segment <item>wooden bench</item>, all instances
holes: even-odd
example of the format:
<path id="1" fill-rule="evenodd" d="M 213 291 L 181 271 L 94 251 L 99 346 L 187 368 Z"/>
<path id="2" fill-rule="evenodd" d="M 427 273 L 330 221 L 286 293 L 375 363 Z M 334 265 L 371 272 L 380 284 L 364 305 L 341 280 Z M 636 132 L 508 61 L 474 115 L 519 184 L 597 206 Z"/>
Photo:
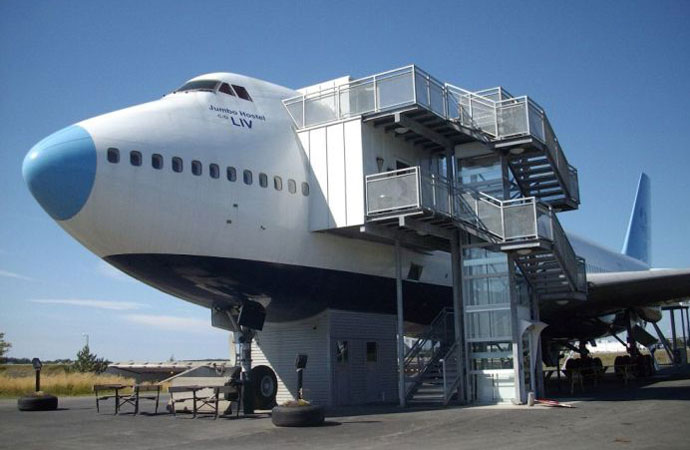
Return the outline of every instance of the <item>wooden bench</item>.
<path id="1" fill-rule="evenodd" d="M 177 411 L 175 406 L 175 402 L 184 401 L 191 399 L 193 405 L 192 410 L 193 418 L 196 418 L 198 414 L 213 414 L 216 420 L 218 416 L 218 404 L 221 396 L 227 397 L 232 402 L 237 402 L 237 416 L 239 416 L 241 397 L 241 385 L 233 384 L 235 385 L 209 386 L 194 385 L 180 386 L 172 386 L 168 388 L 173 414 L 177 416 Z M 174 394 L 191 393 L 191 397 L 179 398 Z M 209 395 L 200 395 L 199 391 L 211 389 L 212 393 Z M 210 407 L 212 410 L 201 410 L 205 407 Z"/>
<path id="2" fill-rule="evenodd" d="M 139 408 L 140 400 L 155 400 L 155 413 L 157 415 L 160 398 L 160 385 L 154 385 L 138 384 L 134 385 L 112 384 L 101 384 L 92 386 L 96 397 L 97 412 L 100 413 L 100 401 L 104 401 L 113 398 L 115 402 L 115 409 L 114 414 L 119 414 L 121 408 L 125 405 L 129 404 L 134 407 L 134 415 L 139 414 Z M 155 395 L 141 395 L 145 392 L 155 392 Z M 102 392 L 111 392 L 114 391 L 114 395 L 108 394 L 102 395 Z M 130 392 L 120 392 L 125 390 Z"/>

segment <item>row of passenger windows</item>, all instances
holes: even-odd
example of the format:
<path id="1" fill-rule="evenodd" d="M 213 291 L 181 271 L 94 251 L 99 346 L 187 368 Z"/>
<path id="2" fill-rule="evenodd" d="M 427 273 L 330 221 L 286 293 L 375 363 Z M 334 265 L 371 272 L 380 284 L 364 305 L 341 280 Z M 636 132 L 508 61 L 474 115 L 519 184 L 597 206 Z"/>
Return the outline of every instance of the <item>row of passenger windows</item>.
<path id="1" fill-rule="evenodd" d="M 151 155 L 151 166 L 158 171 L 164 169 L 164 159 L 162 155 L 155 153 Z M 141 152 L 137 151 L 130 151 L 129 156 L 130 164 L 137 167 L 143 165 L 143 156 Z M 110 147 L 107 151 L 107 161 L 114 164 L 120 163 L 120 153 L 119 149 Z M 182 158 L 176 156 L 171 159 L 171 165 L 173 172 L 180 173 L 184 171 L 184 162 Z M 220 178 L 221 171 L 219 164 L 211 163 L 208 167 L 209 176 L 214 179 Z M 199 176 L 203 175 L 203 164 L 197 160 L 192 160 L 191 165 L 192 175 Z M 237 181 L 237 169 L 231 166 L 227 166 L 225 171 L 225 175 L 228 181 L 233 182 Z M 243 182 L 247 185 L 253 185 L 253 172 L 246 168 L 242 173 Z M 263 188 L 267 188 L 269 183 L 269 176 L 265 173 L 261 172 L 258 176 L 259 185 Z M 277 175 L 273 177 L 273 186 L 276 191 L 283 191 L 283 179 Z M 287 179 L 287 190 L 292 194 L 297 193 L 297 182 L 293 179 Z M 310 192 L 309 184 L 302 181 L 301 186 L 302 195 L 308 196 Z"/>

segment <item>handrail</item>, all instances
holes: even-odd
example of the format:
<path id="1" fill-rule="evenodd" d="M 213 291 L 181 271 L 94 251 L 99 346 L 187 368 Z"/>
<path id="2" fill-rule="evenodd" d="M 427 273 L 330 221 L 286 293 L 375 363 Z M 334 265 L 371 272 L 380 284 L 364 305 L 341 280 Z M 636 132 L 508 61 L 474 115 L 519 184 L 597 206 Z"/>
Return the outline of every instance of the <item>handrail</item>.
<path id="1" fill-rule="evenodd" d="M 448 307 L 444 307 L 436 316 L 431 323 L 426 329 L 424 334 L 418 338 L 414 345 L 407 351 L 404 358 L 404 362 L 406 366 L 411 362 L 428 342 L 431 341 L 434 336 L 438 334 L 436 329 L 439 325 L 439 323 L 446 320 L 448 314 L 452 313 L 452 308 Z"/>
<path id="2" fill-rule="evenodd" d="M 455 390 L 462 379 L 460 367 L 459 368 L 457 357 L 457 352 L 459 341 L 456 339 L 452 346 L 448 349 L 442 359 L 442 366 L 443 388 L 444 393 L 443 404 L 447 405 L 451 399 L 453 391 Z M 455 362 L 456 371 L 455 373 L 455 377 L 450 384 L 448 383 L 447 368 L 449 360 Z"/>

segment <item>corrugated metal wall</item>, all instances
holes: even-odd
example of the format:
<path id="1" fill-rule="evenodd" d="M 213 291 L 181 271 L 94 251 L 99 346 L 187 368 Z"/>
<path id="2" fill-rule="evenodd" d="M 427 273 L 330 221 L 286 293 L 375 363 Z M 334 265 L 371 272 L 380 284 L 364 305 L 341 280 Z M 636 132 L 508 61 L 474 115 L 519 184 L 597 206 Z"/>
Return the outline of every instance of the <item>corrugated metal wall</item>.
<path id="1" fill-rule="evenodd" d="M 390 315 L 361 313 L 330 310 L 330 330 L 333 365 L 333 405 L 359 404 L 397 401 L 397 389 L 396 316 Z M 335 348 L 337 340 L 348 340 L 348 362 L 340 363 L 335 360 Z M 367 361 L 367 342 L 375 342 L 377 349 L 376 361 Z"/>
<path id="2" fill-rule="evenodd" d="M 297 353 L 305 353 L 309 356 L 307 368 L 304 373 L 304 383 L 305 397 L 316 404 L 323 405 L 330 405 L 330 379 L 328 343 L 328 313 L 324 312 L 312 318 L 295 322 L 275 323 L 266 323 L 263 330 L 256 335 L 255 344 L 252 348 L 252 366 L 265 365 L 272 367 L 278 377 L 278 391 L 277 400 L 278 404 L 296 398 L 297 375 L 294 365 Z"/>
<path id="3" fill-rule="evenodd" d="M 252 366 L 265 365 L 272 367 L 278 378 L 278 393 L 277 400 L 279 404 L 295 398 L 297 378 L 294 364 L 297 353 L 306 353 L 310 357 L 304 375 L 304 390 L 307 400 L 326 406 L 396 401 L 397 397 L 396 332 L 396 316 L 377 314 L 359 313 L 335 310 L 328 310 L 310 319 L 286 323 L 266 323 L 263 331 L 258 333 L 252 355 Z M 349 355 L 347 363 L 335 364 L 335 345 L 338 340 L 348 340 Z M 366 361 L 366 342 L 377 342 L 377 361 Z"/>

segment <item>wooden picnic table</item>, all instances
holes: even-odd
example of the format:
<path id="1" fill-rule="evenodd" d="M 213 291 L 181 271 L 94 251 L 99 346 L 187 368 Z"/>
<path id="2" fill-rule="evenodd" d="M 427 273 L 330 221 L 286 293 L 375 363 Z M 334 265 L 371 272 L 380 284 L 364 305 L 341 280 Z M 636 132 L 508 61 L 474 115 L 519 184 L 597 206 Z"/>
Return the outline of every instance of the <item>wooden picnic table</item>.
<path id="1" fill-rule="evenodd" d="M 239 416 L 240 407 L 242 396 L 242 387 L 241 382 L 236 382 L 231 385 L 194 385 L 174 386 L 168 387 L 173 413 L 176 417 L 175 401 L 189 400 L 189 398 L 179 399 L 175 399 L 175 394 L 184 393 L 192 393 L 191 397 L 193 404 L 192 412 L 195 419 L 198 414 L 213 414 L 216 420 L 218 416 L 218 405 L 221 395 L 229 394 L 232 398 L 229 400 L 238 402 L 237 411 L 237 416 Z M 212 389 L 211 395 L 202 396 L 197 393 L 206 389 Z M 211 411 L 203 411 L 202 408 L 206 406 L 212 407 Z"/>
<path id="2" fill-rule="evenodd" d="M 115 400 L 115 415 L 119 414 L 121 407 L 130 403 L 134 408 L 134 415 L 139 414 L 139 406 L 140 400 L 155 400 L 155 414 L 158 413 L 161 386 L 157 384 L 152 385 L 148 384 L 98 384 L 93 386 L 96 399 L 97 412 L 100 412 L 100 402 L 112 398 Z M 114 395 L 99 395 L 103 391 L 108 392 L 114 391 Z M 155 392 L 155 395 L 141 395 L 142 392 Z M 132 390 L 127 393 L 120 393 L 124 390 Z"/>

